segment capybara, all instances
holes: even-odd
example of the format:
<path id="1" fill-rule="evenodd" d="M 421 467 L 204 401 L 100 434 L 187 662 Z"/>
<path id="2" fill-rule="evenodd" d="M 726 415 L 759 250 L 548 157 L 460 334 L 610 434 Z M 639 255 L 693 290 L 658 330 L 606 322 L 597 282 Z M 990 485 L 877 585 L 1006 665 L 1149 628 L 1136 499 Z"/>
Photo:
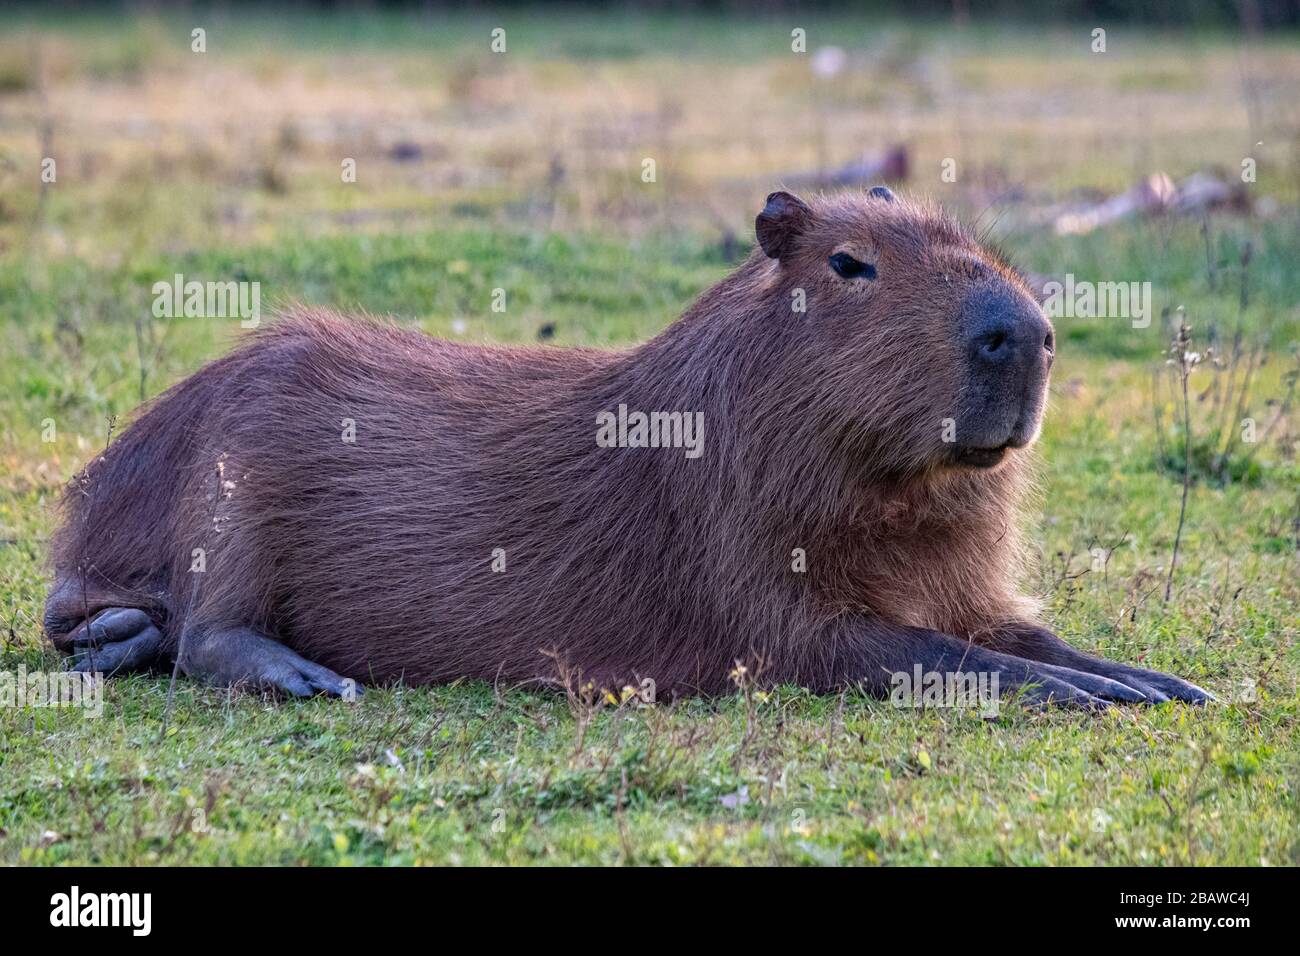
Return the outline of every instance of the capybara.
<path id="1" fill-rule="evenodd" d="M 1018 590 L 1023 552 L 1016 513 L 1027 484 L 1027 448 L 1039 432 L 1055 345 L 1052 328 L 1021 276 L 940 210 L 879 188 L 807 201 L 776 191 L 756 219 L 757 249 L 659 335 L 631 350 L 489 347 L 441 341 L 394 325 L 297 307 L 156 399 L 69 487 L 52 555 L 56 578 L 44 615 L 47 635 L 82 670 L 110 672 L 170 665 L 211 684 L 260 686 L 295 695 L 344 694 L 357 684 L 432 683 L 467 677 L 515 685 L 652 686 L 662 695 L 725 693 L 738 674 L 825 691 L 854 685 L 881 693 L 898 672 L 988 672 L 1029 699 L 1104 707 L 1115 701 L 1207 700 L 1205 691 L 1174 677 L 1075 651 L 1037 621 L 1035 603 Z"/>

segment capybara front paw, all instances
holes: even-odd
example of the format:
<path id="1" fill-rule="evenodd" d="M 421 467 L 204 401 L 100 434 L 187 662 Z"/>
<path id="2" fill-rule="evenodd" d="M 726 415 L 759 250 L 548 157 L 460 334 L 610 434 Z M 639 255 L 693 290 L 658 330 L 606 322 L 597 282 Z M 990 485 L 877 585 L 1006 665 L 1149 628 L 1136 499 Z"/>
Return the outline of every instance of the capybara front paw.
<path id="1" fill-rule="evenodd" d="M 187 674 L 216 686 L 242 686 L 275 691 L 294 697 L 311 697 L 319 694 L 351 700 L 361 695 L 362 690 L 354 680 L 344 678 L 328 668 L 308 660 L 278 641 L 247 628 L 233 628 L 202 631 L 190 635 L 193 641 L 182 641 L 186 646 L 180 663 Z"/>
<path id="2" fill-rule="evenodd" d="M 928 669 L 942 673 L 958 672 L 996 675 L 999 694 L 1031 705 L 1081 707 L 1092 710 L 1106 710 L 1115 703 L 1150 703 L 1153 697 L 1127 682 L 1108 676 L 1025 658 L 994 650 L 949 636 L 933 633 L 927 636 L 921 649 L 922 665 Z"/>

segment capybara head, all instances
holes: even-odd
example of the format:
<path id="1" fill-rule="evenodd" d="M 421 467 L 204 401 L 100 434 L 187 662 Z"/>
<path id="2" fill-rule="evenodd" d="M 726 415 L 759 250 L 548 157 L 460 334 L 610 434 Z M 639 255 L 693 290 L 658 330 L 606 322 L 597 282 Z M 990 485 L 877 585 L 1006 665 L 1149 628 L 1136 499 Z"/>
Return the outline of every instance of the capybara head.
<path id="1" fill-rule="evenodd" d="M 784 303 L 803 302 L 805 313 L 791 339 L 806 378 L 818 390 L 819 432 L 870 470 L 902 475 L 942 468 L 991 468 L 1037 438 L 1055 346 L 1052 328 L 1023 278 L 961 226 L 932 207 L 898 197 L 883 186 L 868 191 L 804 200 L 782 191 L 771 194 L 755 225 L 761 250 L 770 260 L 770 291 Z"/>

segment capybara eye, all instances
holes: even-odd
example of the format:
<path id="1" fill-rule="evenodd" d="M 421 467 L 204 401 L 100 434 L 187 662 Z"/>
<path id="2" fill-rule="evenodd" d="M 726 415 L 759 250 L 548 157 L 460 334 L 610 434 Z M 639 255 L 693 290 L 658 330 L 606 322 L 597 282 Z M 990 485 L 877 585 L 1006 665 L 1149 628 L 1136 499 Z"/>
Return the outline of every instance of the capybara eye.
<path id="1" fill-rule="evenodd" d="M 859 261 L 846 253 L 840 252 L 829 257 L 829 263 L 837 274 L 847 279 L 874 279 L 877 271 L 873 265 Z"/>

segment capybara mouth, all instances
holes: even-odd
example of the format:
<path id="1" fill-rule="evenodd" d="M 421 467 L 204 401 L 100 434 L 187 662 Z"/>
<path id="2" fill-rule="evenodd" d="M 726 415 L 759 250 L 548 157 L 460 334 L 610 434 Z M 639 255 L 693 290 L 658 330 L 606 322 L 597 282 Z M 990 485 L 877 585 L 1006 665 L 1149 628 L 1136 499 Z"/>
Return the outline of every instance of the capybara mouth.
<path id="1" fill-rule="evenodd" d="M 1017 447 L 1015 443 L 1010 440 L 998 446 L 982 448 L 976 447 L 968 447 L 957 450 L 955 457 L 957 464 L 978 468 L 991 468 L 999 464 L 1005 459 L 1012 448 Z"/>
<path id="2" fill-rule="evenodd" d="M 957 456 L 958 464 L 979 468 L 991 468 L 1002 462 L 1010 448 L 1007 444 L 993 448 L 969 448 L 961 450 Z"/>

